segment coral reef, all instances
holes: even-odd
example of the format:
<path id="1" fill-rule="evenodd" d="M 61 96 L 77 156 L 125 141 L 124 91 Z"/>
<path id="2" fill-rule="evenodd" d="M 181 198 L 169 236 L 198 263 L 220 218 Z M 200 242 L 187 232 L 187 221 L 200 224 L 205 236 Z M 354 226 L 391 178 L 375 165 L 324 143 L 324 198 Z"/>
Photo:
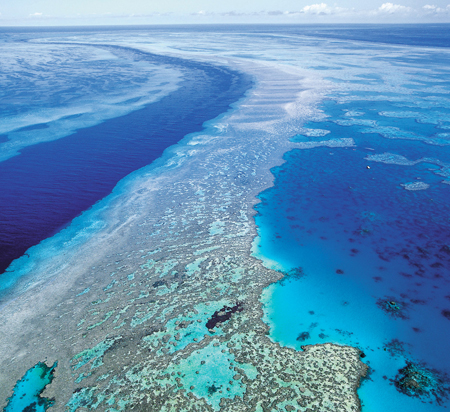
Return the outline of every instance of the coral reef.
<path id="1" fill-rule="evenodd" d="M 441 404 L 443 399 L 449 397 L 450 393 L 450 388 L 448 378 L 440 375 L 438 372 L 428 369 L 424 366 L 410 362 L 406 366 L 399 371 L 399 373 L 394 382 L 397 389 L 401 392 L 409 396 L 421 398 L 424 401 L 431 399 L 435 400 L 438 404 Z"/>

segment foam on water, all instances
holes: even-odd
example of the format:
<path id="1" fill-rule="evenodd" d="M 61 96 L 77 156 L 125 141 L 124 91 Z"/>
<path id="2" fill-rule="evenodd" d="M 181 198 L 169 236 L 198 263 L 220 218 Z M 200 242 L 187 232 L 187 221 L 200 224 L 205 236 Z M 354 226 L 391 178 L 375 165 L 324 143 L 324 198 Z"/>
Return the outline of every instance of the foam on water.
<path id="1" fill-rule="evenodd" d="M 422 182 L 411 182 L 407 183 L 401 184 L 406 190 L 414 190 L 412 191 L 419 190 L 425 190 L 429 188 L 430 186 L 429 184 Z"/>
<path id="2" fill-rule="evenodd" d="M 298 133 L 300 134 L 307 137 L 320 137 L 325 136 L 331 132 L 329 130 L 317 129 L 309 129 L 305 128 L 300 132 Z"/>

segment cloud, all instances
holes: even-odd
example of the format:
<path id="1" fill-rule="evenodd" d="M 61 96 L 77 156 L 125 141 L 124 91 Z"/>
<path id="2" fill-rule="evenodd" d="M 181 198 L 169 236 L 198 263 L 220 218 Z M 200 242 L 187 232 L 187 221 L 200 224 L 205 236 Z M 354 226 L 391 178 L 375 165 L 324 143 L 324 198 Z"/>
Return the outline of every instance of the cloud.
<path id="1" fill-rule="evenodd" d="M 253 11 L 230 10 L 221 12 L 208 10 L 201 10 L 190 13 L 192 19 L 214 22 L 288 22 L 293 20 L 301 22 L 309 21 L 314 22 L 347 22 L 351 23 L 356 22 L 397 22 L 401 23 L 408 22 L 429 22 L 433 21 L 440 22 L 450 21 L 450 4 L 446 7 L 439 7 L 431 4 L 416 8 L 406 6 L 390 2 L 380 3 L 380 7 L 375 7 L 371 9 L 353 8 L 346 8 L 322 2 L 307 5 L 299 9 L 287 10 L 283 11 L 278 9 Z M 131 15 L 130 17 L 140 17 L 140 15 Z M 176 18 L 177 14 L 173 13 L 173 18 Z"/>
<path id="2" fill-rule="evenodd" d="M 437 6 L 433 5 L 426 5 L 422 8 L 425 13 L 425 14 L 429 15 L 446 14 L 450 14 L 450 4 L 445 7 L 446 8 L 441 8 Z"/>
<path id="3" fill-rule="evenodd" d="M 222 22 L 287 22 L 291 21 L 306 22 L 393 22 L 450 22 L 450 4 L 446 6 L 429 4 L 415 8 L 391 2 L 384 2 L 380 1 L 377 6 L 370 8 L 348 8 L 340 7 L 336 4 L 330 5 L 324 2 L 307 4 L 296 9 L 287 10 L 269 9 L 249 12 L 237 9 L 225 11 L 199 10 L 184 16 L 175 12 L 167 13 L 155 13 L 139 14 L 135 13 L 125 14 L 104 13 L 98 14 L 80 14 L 76 16 L 53 16 L 40 12 L 30 13 L 26 19 L 32 24 L 40 24 L 44 21 L 57 19 L 61 20 L 68 19 L 78 20 L 82 19 L 91 21 L 103 19 L 112 21 L 120 19 L 137 22 L 164 17 L 168 22 L 187 17 L 195 21 Z M 0 14 L 0 19 L 4 22 L 5 16 Z"/>
<path id="4" fill-rule="evenodd" d="M 314 4 L 308 5 L 297 11 L 286 11 L 281 14 L 294 16 L 297 15 L 304 15 L 306 14 L 312 16 L 322 16 L 345 15 L 350 15 L 355 13 L 355 10 L 353 9 L 344 8 L 336 6 L 332 7 L 328 6 L 326 3 Z"/>
<path id="5" fill-rule="evenodd" d="M 243 13 L 235 11 L 230 11 L 228 12 L 220 13 L 221 16 L 227 16 L 236 17 L 241 16 L 254 15 L 251 13 Z"/>
<path id="6" fill-rule="evenodd" d="M 192 13 L 190 14 L 193 16 L 211 16 L 215 14 L 215 13 L 204 11 L 206 10 L 200 10 L 200 11 Z"/>
<path id="7" fill-rule="evenodd" d="M 273 16 L 283 15 L 289 12 L 274 11 L 270 11 L 248 12 L 240 12 L 233 10 L 227 12 L 215 13 L 217 12 L 202 11 L 195 12 L 190 14 L 192 16 L 207 16 L 207 17 L 211 16 L 234 17 L 241 17 L 264 16 L 268 16 L 266 15 Z"/>
<path id="8" fill-rule="evenodd" d="M 446 7 L 440 7 L 432 5 L 427 5 L 417 9 L 399 4 L 389 2 L 383 3 L 379 7 L 372 9 L 364 9 L 346 8 L 335 5 L 331 6 L 324 2 L 307 5 L 298 10 L 263 10 L 251 12 L 245 12 L 234 10 L 223 12 L 217 12 L 201 10 L 190 14 L 191 16 L 205 19 L 210 18 L 220 21 L 216 19 L 227 19 L 231 21 L 252 21 L 248 19 L 271 21 L 286 21 L 291 19 L 304 20 L 310 15 L 311 21 L 322 21 L 331 22 L 335 21 L 346 22 L 371 21 L 376 22 L 389 20 L 403 22 L 416 21 L 428 17 L 428 22 L 431 19 L 438 21 L 440 15 L 440 21 L 444 17 L 450 16 L 450 4 Z"/>
<path id="9" fill-rule="evenodd" d="M 314 4 L 306 6 L 302 9 L 301 8 L 300 13 L 304 13 L 308 14 L 319 15 L 332 14 L 332 10 L 324 3 L 319 3 L 321 4 Z"/>
<path id="10" fill-rule="evenodd" d="M 413 10 L 409 7 L 391 3 L 384 3 L 379 7 L 378 12 L 385 14 L 407 13 L 411 12 Z"/>

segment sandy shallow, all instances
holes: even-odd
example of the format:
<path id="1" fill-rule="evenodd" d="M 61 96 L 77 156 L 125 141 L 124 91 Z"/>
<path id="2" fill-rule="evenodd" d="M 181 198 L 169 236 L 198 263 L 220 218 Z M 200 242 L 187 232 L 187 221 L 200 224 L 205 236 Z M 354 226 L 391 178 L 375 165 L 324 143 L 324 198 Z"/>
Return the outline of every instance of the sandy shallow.
<path id="1" fill-rule="evenodd" d="M 270 168 L 281 163 L 283 153 L 301 145 L 288 141 L 313 113 L 325 89 L 319 81 L 296 69 L 275 65 L 223 59 L 221 63 L 249 74 L 255 79 L 255 86 L 230 112 L 210 123 L 203 133 L 186 137 L 182 143 L 168 150 L 158 165 L 142 170 L 129 181 L 125 190 L 111 201 L 103 212 L 104 227 L 95 237 L 75 247 L 68 247 L 35 267 L 25 292 L 0 310 L 0 369 L 0 397 L 3 407 L 17 380 L 39 361 L 58 362 L 54 381 L 42 395 L 57 399 L 53 410 L 136 410 L 140 411 L 187 410 L 243 410 L 359 411 L 360 405 L 355 391 L 366 371 L 358 349 L 327 344 L 308 347 L 302 352 L 280 347 L 267 337 L 268 328 L 262 321 L 261 295 L 263 288 L 282 277 L 282 273 L 265 268 L 250 252 L 256 229 L 253 218 L 256 195 L 273 183 Z M 208 320 L 223 318 L 213 329 L 207 327 Z"/>

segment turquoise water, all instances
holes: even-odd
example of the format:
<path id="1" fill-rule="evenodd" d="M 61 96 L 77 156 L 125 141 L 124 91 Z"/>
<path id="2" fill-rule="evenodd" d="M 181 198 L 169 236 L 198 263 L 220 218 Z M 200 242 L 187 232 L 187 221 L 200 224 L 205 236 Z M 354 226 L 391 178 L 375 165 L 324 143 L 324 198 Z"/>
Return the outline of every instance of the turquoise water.
<path id="1" fill-rule="evenodd" d="M 45 362 L 40 362 L 28 370 L 21 380 L 18 381 L 14 389 L 14 393 L 7 405 L 3 410 L 5 412 L 20 412 L 24 411 L 29 412 L 44 412 L 53 405 L 54 401 L 40 396 L 47 385 L 51 383 L 54 377 L 53 375 L 58 362 L 56 362 L 51 366 L 47 366 Z"/>

